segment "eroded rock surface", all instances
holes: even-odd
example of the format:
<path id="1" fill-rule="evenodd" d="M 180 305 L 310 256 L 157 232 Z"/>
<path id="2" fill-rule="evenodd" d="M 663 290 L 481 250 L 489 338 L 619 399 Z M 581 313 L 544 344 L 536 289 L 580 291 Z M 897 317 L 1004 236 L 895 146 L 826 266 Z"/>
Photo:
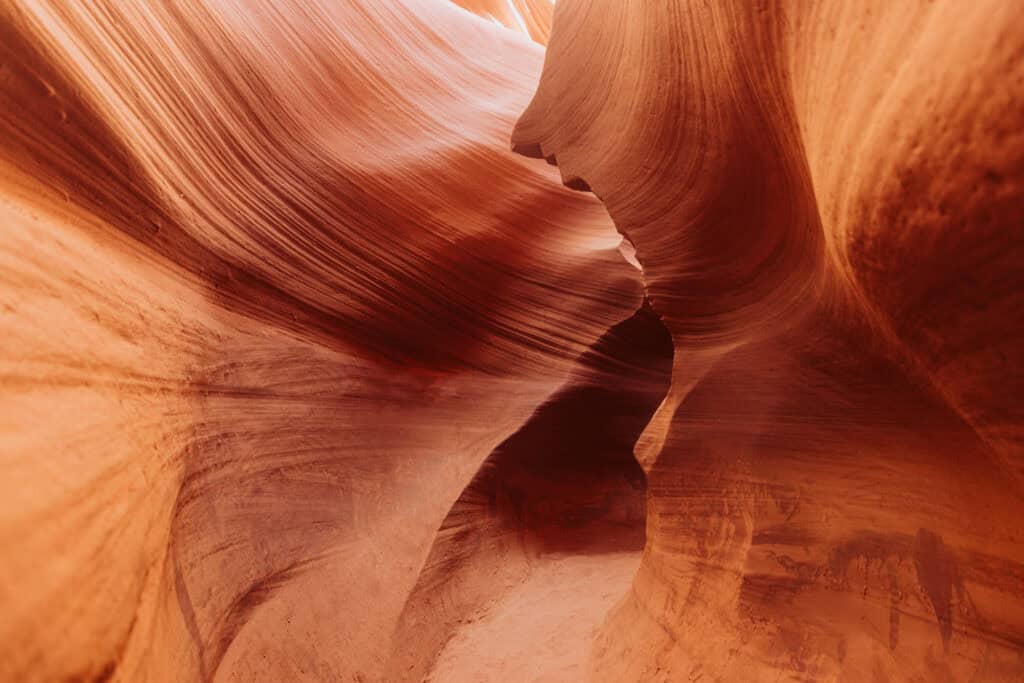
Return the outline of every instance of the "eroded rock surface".
<path id="1" fill-rule="evenodd" d="M 637 456 L 648 474 L 648 533 L 644 560 L 630 599 L 613 614 L 601 638 L 593 673 L 606 680 L 1018 680 L 1024 672 L 1021 401 L 1017 400 L 1024 374 L 1024 211 L 1024 44 L 1006 3 L 660 3 L 566 0 L 557 5 L 545 69 L 536 97 L 516 127 L 513 144 L 522 153 L 557 161 L 567 186 L 593 189 L 635 247 L 652 305 L 673 335 L 676 360 L 670 393 L 638 443 Z"/>
<path id="2" fill-rule="evenodd" d="M 0 508 L 2 680 L 343 680 L 380 678 L 400 612 L 447 512 L 481 464 L 568 377 L 579 354 L 642 305 L 639 273 L 619 256 L 617 235 L 599 202 L 560 187 L 555 170 L 515 156 L 507 137 L 539 74 L 543 52 L 528 40 L 444 3 L 110 3 L 6 5 L 3 9 L 0 169 L 2 176 L 2 393 L 4 498 Z"/>
<path id="3" fill-rule="evenodd" d="M 437 1 L 16 2 L 0 6 L 0 603 L 2 681 L 565 681 L 1018 681 L 1024 678 L 1024 44 L 1014 3 L 610 0 Z"/>

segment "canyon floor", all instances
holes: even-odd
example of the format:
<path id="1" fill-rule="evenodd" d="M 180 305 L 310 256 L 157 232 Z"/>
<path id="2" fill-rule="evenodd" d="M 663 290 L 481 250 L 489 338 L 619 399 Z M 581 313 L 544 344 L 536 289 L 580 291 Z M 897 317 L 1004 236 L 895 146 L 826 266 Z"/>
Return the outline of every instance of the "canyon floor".
<path id="1" fill-rule="evenodd" d="M 524 683 L 557 683 L 586 679 L 592 641 L 608 612 L 626 595 L 640 562 L 640 552 L 618 552 L 601 554 L 552 554 L 538 558 L 529 575 L 520 583 L 505 587 L 505 592 L 465 621 L 440 653 L 428 680 L 432 683 L 498 683 L 504 681 L 520 681 Z"/>

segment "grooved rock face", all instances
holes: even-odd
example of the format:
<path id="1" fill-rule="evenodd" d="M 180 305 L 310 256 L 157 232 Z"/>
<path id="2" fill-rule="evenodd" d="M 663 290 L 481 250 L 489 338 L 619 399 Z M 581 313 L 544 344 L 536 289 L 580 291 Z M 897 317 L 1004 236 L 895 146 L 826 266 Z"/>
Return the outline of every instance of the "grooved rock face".
<path id="1" fill-rule="evenodd" d="M 510 152 L 507 137 L 539 74 L 543 52 L 532 42 L 443 2 L 132 4 L 7 4 L 0 12 L 0 209 L 4 238 L 0 253 L 0 439 L 4 494 L 0 509 L 2 680 L 347 680 L 380 678 L 400 615 L 443 520 L 485 458 L 570 376 L 580 353 L 642 305 L 639 272 L 618 253 L 619 238 L 599 201 L 561 187 L 555 170 Z"/>
<path id="2" fill-rule="evenodd" d="M 676 356 L 670 392 L 638 443 L 636 455 L 648 473 L 648 539 L 643 563 L 629 599 L 614 612 L 599 640 L 593 674 L 606 680 L 775 680 L 783 678 L 870 680 L 1018 680 L 1024 643 L 1021 404 L 1017 399 L 1024 374 L 1024 136 L 1024 46 L 1005 3 L 821 3 L 810 5 L 565 0 L 557 5 L 542 83 L 512 136 L 516 150 L 557 161 L 567 184 L 592 188 L 636 250 L 652 304 L 672 333 Z"/>
<path id="3" fill-rule="evenodd" d="M 1012 2 L 684 2 L 680 0 L 485 0 L 16 2 L 0 7 L 0 577 L 0 681 L 775 681 L 1024 680 L 1024 185 L 1024 48 Z"/>

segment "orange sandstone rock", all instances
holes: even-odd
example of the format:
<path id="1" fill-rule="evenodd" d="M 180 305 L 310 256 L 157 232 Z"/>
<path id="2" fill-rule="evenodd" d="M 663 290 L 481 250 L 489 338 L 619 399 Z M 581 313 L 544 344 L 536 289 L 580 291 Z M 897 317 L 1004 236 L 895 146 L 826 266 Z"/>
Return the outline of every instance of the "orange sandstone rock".
<path id="1" fill-rule="evenodd" d="M 512 137 L 519 152 L 557 161 L 567 186 L 594 190 L 637 252 L 651 304 L 673 334 L 676 360 L 669 394 L 638 443 L 636 455 L 648 474 L 648 532 L 644 560 L 630 599 L 611 616 L 600 639 L 593 674 L 602 680 L 1018 680 L 1024 673 L 1022 418 L 1019 396 L 1024 376 L 1024 232 L 1020 231 L 1024 183 L 1024 44 L 1006 3 L 661 3 L 566 0 L 557 5 L 542 83 Z"/>
<path id="2" fill-rule="evenodd" d="M 304 2 L 71 3 L 21 0 L 0 7 L 0 594 L 0 679 L 16 681 L 780 681 L 1017 681 L 1024 678 L 1024 302 L 1024 50 L 1013 3 L 580 0 Z"/>
<path id="3" fill-rule="evenodd" d="M 580 353 L 641 305 L 640 274 L 617 253 L 619 238 L 598 201 L 560 187 L 555 171 L 509 152 L 507 137 L 541 69 L 542 51 L 527 39 L 443 3 L 17 3 L 2 8 L 0 104 L 0 210 L 3 216 L 0 394 L 3 498 L 0 508 L 1 679 L 27 681 L 357 680 L 378 678 L 389 655 L 389 639 L 445 514 L 486 457 L 564 382 Z"/>

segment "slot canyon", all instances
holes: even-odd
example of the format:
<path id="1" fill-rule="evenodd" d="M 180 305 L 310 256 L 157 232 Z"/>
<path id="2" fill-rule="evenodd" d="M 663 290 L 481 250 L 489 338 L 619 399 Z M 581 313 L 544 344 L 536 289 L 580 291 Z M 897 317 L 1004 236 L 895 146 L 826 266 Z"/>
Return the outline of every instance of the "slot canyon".
<path id="1" fill-rule="evenodd" d="M 1024 3 L 997 0 L 0 0 L 0 681 L 81 683 L 378 682 L 820 682 L 1019 683 L 1024 675 Z"/>

